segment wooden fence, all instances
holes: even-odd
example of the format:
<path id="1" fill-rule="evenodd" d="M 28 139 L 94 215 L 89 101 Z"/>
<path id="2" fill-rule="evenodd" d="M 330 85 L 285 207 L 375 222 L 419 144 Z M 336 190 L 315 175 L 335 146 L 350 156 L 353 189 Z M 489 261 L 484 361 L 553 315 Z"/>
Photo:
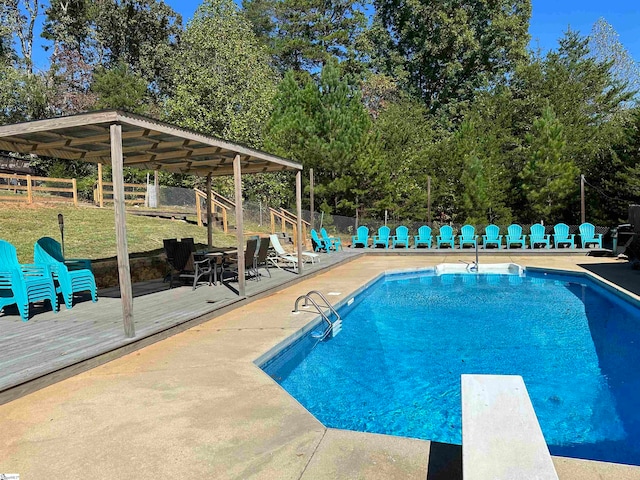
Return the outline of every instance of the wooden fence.
<path id="1" fill-rule="evenodd" d="M 29 175 L 11 174 L 6 174 L 0 173 L 0 201 L 7 201 L 31 204 L 38 201 L 57 202 L 72 202 L 76 207 L 78 204 L 77 184 L 76 179 L 43 177 Z M 64 196 L 63 193 L 71 194 L 71 196 Z"/>
<path id="2" fill-rule="evenodd" d="M 145 205 L 147 190 L 146 184 L 137 184 L 125 183 L 124 186 L 125 204 L 130 205 Z M 93 191 L 93 196 L 94 204 L 101 207 L 108 202 L 113 203 L 113 182 L 94 182 Z"/>

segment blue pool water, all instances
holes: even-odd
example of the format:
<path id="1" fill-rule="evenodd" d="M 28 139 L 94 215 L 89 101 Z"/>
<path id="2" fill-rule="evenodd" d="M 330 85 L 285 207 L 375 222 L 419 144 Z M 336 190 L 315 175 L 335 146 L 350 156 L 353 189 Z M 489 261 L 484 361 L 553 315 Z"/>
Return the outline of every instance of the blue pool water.
<path id="1" fill-rule="evenodd" d="M 583 276 L 528 272 L 525 276 L 452 274 L 437 276 L 430 272 L 387 275 L 359 294 L 353 304 L 341 310 L 343 329 L 335 338 L 319 343 L 308 334 L 261 366 L 325 425 L 330 427 L 419 438 L 461 444 L 460 374 L 515 374 L 523 377 L 551 453 L 571 457 L 640 465 L 640 313 L 638 307 Z"/>

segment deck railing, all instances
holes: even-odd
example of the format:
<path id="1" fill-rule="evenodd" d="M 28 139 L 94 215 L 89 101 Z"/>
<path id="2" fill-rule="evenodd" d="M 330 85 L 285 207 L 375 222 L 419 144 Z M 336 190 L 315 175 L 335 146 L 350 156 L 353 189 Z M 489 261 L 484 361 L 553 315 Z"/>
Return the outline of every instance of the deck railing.
<path id="1" fill-rule="evenodd" d="M 223 229 L 224 233 L 228 233 L 228 212 L 231 208 L 235 208 L 235 203 L 232 202 L 216 192 L 212 191 L 211 204 L 210 208 L 213 215 L 221 215 Z M 199 189 L 194 188 L 196 195 L 196 213 L 198 226 L 203 226 L 202 217 L 203 212 L 201 205 L 203 200 L 206 205 L 207 194 Z"/>

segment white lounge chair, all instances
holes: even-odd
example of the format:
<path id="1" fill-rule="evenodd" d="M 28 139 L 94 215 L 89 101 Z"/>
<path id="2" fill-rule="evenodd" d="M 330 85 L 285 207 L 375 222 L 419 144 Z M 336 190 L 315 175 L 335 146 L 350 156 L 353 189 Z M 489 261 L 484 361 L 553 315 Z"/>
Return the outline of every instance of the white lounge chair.
<path id="1" fill-rule="evenodd" d="M 278 236 L 273 233 L 270 237 L 271 243 L 276 253 L 276 258 L 280 259 L 286 262 L 293 264 L 295 269 L 297 266 L 297 255 L 286 252 L 280 243 Z M 320 259 L 320 255 L 316 253 L 308 252 L 302 252 L 303 257 L 312 263 L 315 263 L 316 259 L 319 263 Z"/>

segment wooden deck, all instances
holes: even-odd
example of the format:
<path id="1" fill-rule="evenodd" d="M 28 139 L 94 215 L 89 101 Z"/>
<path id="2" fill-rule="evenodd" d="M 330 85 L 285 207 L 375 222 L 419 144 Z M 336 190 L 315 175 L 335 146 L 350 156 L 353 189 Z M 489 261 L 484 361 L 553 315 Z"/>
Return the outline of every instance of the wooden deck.
<path id="1" fill-rule="evenodd" d="M 98 302 L 92 303 L 89 297 L 77 297 L 73 309 L 67 310 L 63 303 L 59 313 L 53 314 L 48 303 L 35 306 L 34 313 L 28 322 L 21 321 L 16 309 L 8 306 L 0 316 L 0 405 L 11 400 L 172 335 L 238 306 L 316 273 L 361 255 L 363 251 L 347 250 L 322 256 L 320 262 L 313 265 L 306 263 L 302 277 L 286 269 L 270 268 L 272 277 L 262 276 L 260 282 L 249 278 L 246 282 L 246 298 L 237 295 L 237 282 L 226 282 L 221 285 L 199 285 L 195 291 L 188 286 L 169 289 L 168 284 L 158 280 L 134 285 L 134 318 L 136 333 L 135 338 L 124 338 L 122 308 L 118 288 L 100 290 Z"/>

